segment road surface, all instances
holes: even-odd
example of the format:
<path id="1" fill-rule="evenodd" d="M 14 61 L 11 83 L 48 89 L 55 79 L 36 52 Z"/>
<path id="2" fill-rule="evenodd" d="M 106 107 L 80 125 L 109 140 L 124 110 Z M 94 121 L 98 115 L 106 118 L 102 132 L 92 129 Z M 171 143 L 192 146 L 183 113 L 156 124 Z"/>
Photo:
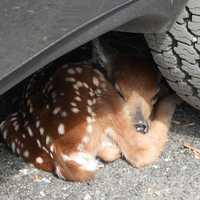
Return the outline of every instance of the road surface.
<path id="1" fill-rule="evenodd" d="M 4 145 L 0 144 L 0 199 L 4 200 L 54 200 L 110 200 L 185 200 L 189 199 L 196 200 L 200 200 L 200 160 L 196 159 L 191 151 L 183 147 L 183 143 L 187 142 L 195 147 L 200 149 L 200 113 L 183 103 L 177 110 L 175 114 L 170 132 L 170 139 L 163 154 L 162 153 L 161 159 L 152 165 L 142 169 L 137 169 L 133 168 L 124 161 L 120 160 L 107 165 L 102 169 L 98 173 L 95 180 L 84 183 L 74 183 L 66 182 L 57 178 L 51 174 L 30 167 L 19 158 L 12 154 Z"/>

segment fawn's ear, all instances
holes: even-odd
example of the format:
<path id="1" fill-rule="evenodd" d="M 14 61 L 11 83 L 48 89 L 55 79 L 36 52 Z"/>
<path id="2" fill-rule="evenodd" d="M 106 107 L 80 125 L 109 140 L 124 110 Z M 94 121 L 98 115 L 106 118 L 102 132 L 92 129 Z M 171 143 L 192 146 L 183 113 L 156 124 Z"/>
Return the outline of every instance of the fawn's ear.
<path id="1" fill-rule="evenodd" d="M 110 80 L 112 80 L 112 77 L 115 65 L 114 67 L 113 63 L 118 53 L 117 50 L 112 47 L 109 43 L 110 42 L 104 39 L 106 38 L 97 38 L 92 41 L 93 49 L 93 59 L 94 63 L 96 63 L 100 65 L 100 66 L 106 70 L 107 78 Z"/>

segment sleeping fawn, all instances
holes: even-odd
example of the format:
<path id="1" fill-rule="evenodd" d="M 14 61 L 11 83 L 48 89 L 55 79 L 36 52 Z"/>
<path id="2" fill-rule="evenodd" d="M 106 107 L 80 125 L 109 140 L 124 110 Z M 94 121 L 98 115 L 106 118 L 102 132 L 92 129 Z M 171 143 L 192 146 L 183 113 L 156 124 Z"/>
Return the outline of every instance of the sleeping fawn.
<path id="1" fill-rule="evenodd" d="M 159 86 L 157 74 L 152 68 L 152 63 L 147 62 L 139 58 L 121 58 L 115 63 L 116 69 L 113 73 L 116 87 L 113 86 L 95 66 L 88 64 L 76 64 L 68 65 L 58 68 L 54 74 L 45 82 L 44 75 L 38 75 L 37 79 L 31 81 L 26 92 L 24 103 L 22 110 L 9 116 L 6 120 L 1 123 L 1 132 L 4 142 L 16 153 L 22 157 L 26 161 L 32 164 L 36 167 L 53 173 L 66 180 L 77 181 L 82 181 L 90 179 L 94 176 L 97 170 L 103 166 L 98 159 L 108 162 L 114 161 L 122 156 L 133 166 L 140 167 L 151 163 L 157 159 L 162 151 L 167 139 L 167 134 L 171 118 L 174 112 L 176 105 L 176 101 L 171 95 L 160 100 L 155 104 L 157 95 L 159 91 Z"/>

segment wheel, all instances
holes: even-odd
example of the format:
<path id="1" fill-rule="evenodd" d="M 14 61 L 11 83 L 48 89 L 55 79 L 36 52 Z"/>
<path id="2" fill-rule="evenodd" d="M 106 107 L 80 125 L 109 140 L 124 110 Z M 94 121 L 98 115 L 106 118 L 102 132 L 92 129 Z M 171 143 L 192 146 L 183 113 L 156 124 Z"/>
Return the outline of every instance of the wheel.
<path id="1" fill-rule="evenodd" d="M 200 1 L 196 0 L 189 0 L 187 4 L 171 28 L 167 33 L 157 34 L 145 34 L 145 38 L 150 48 L 155 61 L 157 64 L 159 69 L 170 85 L 175 92 L 184 100 L 194 107 L 200 110 Z"/>

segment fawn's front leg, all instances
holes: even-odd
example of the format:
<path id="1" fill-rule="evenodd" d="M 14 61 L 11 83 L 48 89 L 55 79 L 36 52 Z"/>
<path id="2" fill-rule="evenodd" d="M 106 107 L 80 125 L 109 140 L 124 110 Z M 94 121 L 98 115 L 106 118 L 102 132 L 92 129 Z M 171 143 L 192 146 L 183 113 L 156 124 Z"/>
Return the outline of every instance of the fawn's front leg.
<path id="1" fill-rule="evenodd" d="M 119 148 L 115 142 L 114 142 L 112 138 L 107 135 L 102 139 L 102 141 L 98 151 L 97 156 L 102 160 L 106 162 L 111 162 L 120 158 L 121 156 L 121 152 Z"/>
<path id="2" fill-rule="evenodd" d="M 69 154 L 65 154 L 61 153 L 54 157 L 55 174 L 59 177 L 66 180 L 71 181 L 85 181 L 94 178 L 96 172 L 100 166 L 99 163 L 94 156 L 87 152 L 82 152 L 76 151 Z"/>

